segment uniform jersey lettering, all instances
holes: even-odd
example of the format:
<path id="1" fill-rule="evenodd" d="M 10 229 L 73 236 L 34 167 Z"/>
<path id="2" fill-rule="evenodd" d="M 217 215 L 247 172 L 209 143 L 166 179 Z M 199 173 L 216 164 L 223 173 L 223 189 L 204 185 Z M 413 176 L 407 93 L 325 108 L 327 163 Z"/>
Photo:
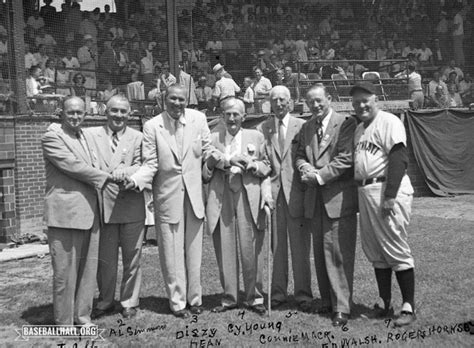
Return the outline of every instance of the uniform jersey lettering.
<path id="1" fill-rule="evenodd" d="M 365 151 L 366 151 L 373 155 L 377 154 L 377 153 L 382 150 L 375 144 L 369 141 L 365 140 L 364 141 L 358 142 L 356 146 L 356 152 Z"/>

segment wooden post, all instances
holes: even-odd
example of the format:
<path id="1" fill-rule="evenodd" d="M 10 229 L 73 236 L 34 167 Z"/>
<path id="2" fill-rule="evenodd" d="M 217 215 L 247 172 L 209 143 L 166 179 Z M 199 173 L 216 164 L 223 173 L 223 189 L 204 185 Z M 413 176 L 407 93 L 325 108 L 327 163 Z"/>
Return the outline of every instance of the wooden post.
<path id="1" fill-rule="evenodd" d="M 176 8 L 176 4 L 174 0 L 166 0 L 167 26 L 168 46 L 170 71 L 174 76 L 178 76 L 178 57 L 179 53 L 178 38 L 177 13 Z"/>
<path id="2" fill-rule="evenodd" d="M 26 92 L 25 54 L 24 39 L 24 24 L 25 26 L 23 15 L 23 1 L 9 0 L 7 3 L 8 12 L 7 16 L 13 19 L 11 24 L 7 30 L 11 33 L 8 38 L 10 42 L 9 49 L 12 48 L 9 52 L 9 59 L 14 65 L 11 70 L 13 74 L 16 78 L 12 79 L 13 84 L 13 90 L 14 90 L 17 102 L 17 114 L 26 114 L 28 109 L 27 105 Z"/>

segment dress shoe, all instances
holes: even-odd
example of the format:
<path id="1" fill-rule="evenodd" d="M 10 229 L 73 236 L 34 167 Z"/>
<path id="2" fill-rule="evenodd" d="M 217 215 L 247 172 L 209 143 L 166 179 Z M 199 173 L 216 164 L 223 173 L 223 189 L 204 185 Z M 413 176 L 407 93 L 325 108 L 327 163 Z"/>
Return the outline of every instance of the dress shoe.
<path id="1" fill-rule="evenodd" d="M 237 308 L 237 305 L 226 306 L 220 305 L 215 307 L 210 311 L 213 313 L 222 313 L 227 311 L 230 310 Z"/>
<path id="2" fill-rule="evenodd" d="M 311 313 L 313 309 L 312 304 L 311 302 L 307 301 L 303 301 L 298 304 L 298 310 L 305 313 Z"/>
<path id="3" fill-rule="evenodd" d="M 383 307 L 385 308 L 380 307 L 379 304 L 375 304 L 373 307 L 373 318 L 379 319 L 390 318 L 394 316 L 394 310 L 392 306 L 390 306 L 387 308 Z"/>
<path id="4" fill-rule="evenodd" d="M 336 327 L 339 327 L 344 325 L 347 324 L 349 316 L 348 314 L 340 312 L 336 312 L 333 317 L 332 321 L 332 325 Z"/>
<path id="5" fill-rule="evenodd" d="M 181 309 L 183 310 L 174 311 L 173 314 L 175 317 L 179 318 L 186 319 L 190 317 L 190 312 L 186 309 Z"/>
<path id="6" fill-rule="evenodd" d="M 265 306 L 262 304 L 256 304 L 258 305 L 251 306 L 248 308 L 257 314 L 261 316 L 264 316 L 266 313 L 267 312 Z"/>
<path id="7" fill-rule="evenodd" d="M 92 319 L 97 319 L 101 317 L 108 315 L 106 314 L 111 314 L 114 310 L 115 309 L 114 306 L 113 306 L 103 309 L 96 308 L 92 311 L 91 316 Z"/>
<path id="8" fill-rule="evenodd" d="M 400 315 L 394 322 L 394 326 L 396 327 L 400 327 L 412 324 L 416 319 L 415 313 L 406 311 L 401 311 Z"/>
<path id="9" fill-rule="evenodd" d="M 202 313 L 203 313 L 204 309 L 202 305 L 198 306 L 190 306 L 189 309 L 190 313 L 194 315 L 198 315 Z"/>
<path id="10" fill-rule="evenodd" d="M 332 307 L 330 306 L 321 306 L 323 307 L 319 307 L 316 311 L 317 314 L 321 314 L 323 315 L 328 314 L 332 312 Z"/>
<path id="11" fill-rule="evenodd" d="M 122 315 L 125 319 L 129 319 L 135 317 L 137 313 L 137 310 L 135 308 L 131 307 L 127 307 L 122 309 Z"/>
<path id="12" fill-rule="evenodd" d="M 285 302 L 285 301 L 278 300 L 276 299 L 272 299 L 271 302 L 271 307 L 272 309 L 276 309 L 282 306 Z"/>

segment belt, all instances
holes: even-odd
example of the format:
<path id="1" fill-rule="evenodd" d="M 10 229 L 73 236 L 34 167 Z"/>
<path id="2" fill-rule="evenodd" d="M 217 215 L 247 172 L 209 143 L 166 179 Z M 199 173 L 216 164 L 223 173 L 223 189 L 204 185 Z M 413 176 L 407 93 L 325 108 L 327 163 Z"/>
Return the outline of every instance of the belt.
<path id="1" fill-rule="evenodd" d="M 384 182 L 386 181 L 386 177 L 375 177 L 377 178 L 372 178 L 360 180 L 356 180 L 357 185 L 360 186 L 364 186 L 376 183 Z"/>

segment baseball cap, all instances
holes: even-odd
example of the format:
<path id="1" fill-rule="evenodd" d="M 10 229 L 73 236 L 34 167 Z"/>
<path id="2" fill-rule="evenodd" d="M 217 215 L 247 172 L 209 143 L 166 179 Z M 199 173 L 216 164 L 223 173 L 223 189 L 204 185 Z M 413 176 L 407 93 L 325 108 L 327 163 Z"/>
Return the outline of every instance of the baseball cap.
<path id="1" fill-rule="evenodd" d="M 351 97 L 352 96 L 358 91 L 363 91 L 372 94 L 376 94 L 375 86 L 371 82 L 367 81 L 360 81 L 362 82 L 358 82 L 351 88 L 350 93 Z"/>

